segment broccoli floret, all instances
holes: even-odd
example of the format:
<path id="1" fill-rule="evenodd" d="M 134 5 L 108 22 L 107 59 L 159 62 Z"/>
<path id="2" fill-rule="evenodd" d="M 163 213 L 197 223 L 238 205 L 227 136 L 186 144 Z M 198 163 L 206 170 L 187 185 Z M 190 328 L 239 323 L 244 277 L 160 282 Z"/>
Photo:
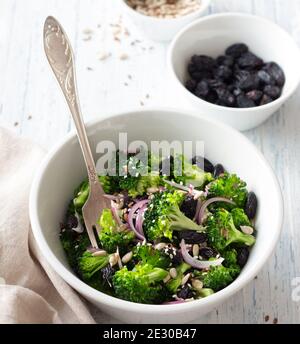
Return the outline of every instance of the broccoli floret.
<path id="1" fill-rule="evenodd" d="M 137 265 L 132 271 L 128 270 L 126 266 L 116 272 L 113 277 L 113 286 L 117 297 L 131 302 L 149 304 L 159 304 L 166 300 L 167 296 L 167 292 L 163 282 L 161 281 L 169 274 L 166 270 L 159 268 L 154 268 L 150 265 L 145 264 L 141 265 Z"/>
<path id="2" fill-rule="evenodd" d="M 233 174 L 224 173 L 208 185 L 208 193 L 209 197 L 224 197 L 233 201 L 235 204 L 235 207 L 244 208 L 245 203 L 247 198 L 247 194 L 246 183 L 240 179 L 237 175 Z M 232 209 L 234 206 L 226 203 L 222 203 L 222 207 L 226 209 Z"/>
<path id="3" fill-rule="evenodd" d="M 107 254 L 103 256 L 93 256 L 90 252 L 86 251 L 85 251 L 81 258 L 79 260 L 79 271 L 84 280 L 88 280 L 98 271 L 108 265 L 110 256 L 111 255 Z"/>
<path id="4" fill-rule="evenodd" d="M 120 228 L 116 223 L 113 217 L 112 211 L 109 209 L 103 209 L 99 222 L 101 228 L 99 233 L 98 233 L 100 241 L 102 246 L 107 252 L 112 253 L 119 249 L 121 253 L 125 253 L 128 248 L 128 245 L 132 242 L 135 237 L 134 232 L 128 229 Z"/>
<path id="5" fill-rule="evenodd" d="M 237 269 L 227 268 L 222 265 L 219 266 L 215 267 L 211 267 L 210 271 L 205 272 L 201 272 L 197 271 L 194 272 L 194 275 L 201 280 L 202 280 L 204 288 L 208 288 L 211 289 L 216 292 L 217 291 L 224 288 L 232 282 L 240 272 Z"/>
<path id="6" fill-rule="evenodd" d="M 175 157 L 173 164 L 174 171 L 173 172 L 175 182 L 180 183 L 187 185 L 192 184 L 196 188 L 201 188 L 204 184 L 213 180 L 211 173 L 207 173 L 200 168 L 195 164 L 193 164 L 186 159 L 183 155 Z"/>
<path id="7" fill-rule="evenodd" d="M 192 230 L 199 231 L 203 231 L 203 227 L 198 225 L 193 221 L 184 215 L 180 210 L 180 206 L 184 199 L 184 195 L 181 191 L 168 191 L 156 193 L 148 206 L 147 210 L 145 211 L 143 228 L 148 239 L 153 241 L 164 237 L 172 240 L 173 231 Z"/>
<path id="8" fill-rule="evenodd" d="M 176 268 L 177 274 L 176 278 L 170 280 L 166 285 L 167 289 L 169 290 L 172 295 L 177 293 L 178 288 L 180 287 L 181 283 L 184 273 L 190 269 L 191 267 L 191 266 L 183 262 Z"/>
<path id="9" fill-rule="evenodd" d="M 165 269 L 169 266 L 170 262 L 170 258 L 165 254 L 161 251 L 157 250 L 151 245 L 138 245 L 137 247 L 136 245 L 134 252 L 134 256 L 137 260 L 142 262 L 142 264 L 148 264 L 154 267 L 157 267 Z"/>
<path id="10" fill-rule="evenodd" d="M 198 292 L 197 290 L 197 294 L 198 298 L 204 298 L 209 296 L 213 294 L 214 294 L 214 290 L 207 288 L 204 288 L 200 289 Z"/>
<path id="11" fill-rule="evenodd" d="M 240 208 L 236 208 L 232 210 L 231 213 L 233 220 L 234 223 L 237 229 L 238 228 L 239 230 L 240 226 L 251 226 L 253 226 L 252 225 L 248 217 L 244 211 L 244 210 Z"/>
<path id="12" fill-rule="evenodd" d="M 80 213 L 81 213 L 83 205 L 84 205 L 88 198 L 89 194 L 89 184 L 87 180 L 83 181 L 76 190 L 74 194 L 73 204 L 76 211 Z M 117 191 L 118 190 L 116 182 L 112 177 L 108 176 L 99 176 L 98 178 L 103 188 L 105 193 L 113 193 Z"/>
<path id="13" fill-rule="evenodd" d="M 209 244 L 219 251 L 223 251 L 227 246 L 234 243 L 248 246 L 252 246 L 255 242 L 255 238 L 251 235 L 245 234 L 240 231 L 235 227 L 232 216 L 226 209 L 220 209 L 209 217 L 207 223 L 206 231 L 208 238 Z"/>

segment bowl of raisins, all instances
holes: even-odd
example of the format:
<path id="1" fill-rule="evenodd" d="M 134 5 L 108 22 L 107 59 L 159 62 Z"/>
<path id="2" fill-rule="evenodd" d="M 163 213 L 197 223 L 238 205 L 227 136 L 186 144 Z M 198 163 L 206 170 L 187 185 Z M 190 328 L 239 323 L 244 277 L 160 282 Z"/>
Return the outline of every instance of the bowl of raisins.
<path id="1" fill-rule="evenodd" d="M 300 81 L 300 51 L 296 43 L 290 35 L 279 26 L 272 22 L 258 16 L 236 13 L 225 13 L 210 16 L 197 20 L 179 32 L 170 45 L 168 56 L 168 66 L 177 94 L 187 98 L 192 106 L 200 111 L 202 115 L 224 122 L 241 131 L 251 129 L 258 126 L 267 120 L 296 90 Z"/>

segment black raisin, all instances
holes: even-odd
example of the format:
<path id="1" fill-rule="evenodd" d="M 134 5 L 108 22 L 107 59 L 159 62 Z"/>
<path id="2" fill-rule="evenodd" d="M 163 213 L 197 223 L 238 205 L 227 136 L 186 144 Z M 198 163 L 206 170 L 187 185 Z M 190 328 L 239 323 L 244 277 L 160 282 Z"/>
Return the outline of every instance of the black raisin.
<path id="1" fill-rule="evenodd" d="M 207 236 L 205 233 L 201 232 L 196 232 L 192 230 L 185 230 L 187 231 L 182 231 L 178 232 L 179 238 L 180 240 L 184 239 L 187 244 L 196 244 L 203 243 L 207 240 Z"/>
<path id="2" fill-rule="evenodd" d="M 214 77 L 217 79 L 227 80 L 231 78 L 232 76 L 232 69 L 229 67 L 225 65 L 220 65 L 222 66 L 217 66 L 219 67 L 214 70 Z"/>
<path id="3" fill-rule="evenodd" d="M 115 271 L 113 267 L 112 268 L 110 264 L 105 267 L 101 269 L 102 277 L 105 282 L 110 286 L 112 285 L 112 279 Z"/>
<path id="4" fill-rule="evenodd" d="M 226 88 L 217 88 L 216 91 L 219 99 L 221 103 L 219 104 L 223 104 L 226 106 L 233 106 L 235 103 L 235 98 L 233 94 L 229 92 Z"/>
<path id="5" fill-rule="evenodd" d="M 241 68 L 252 70 L 260 68 L 263 64 L 263 60 L 254 54 L 250 52 L 246 52 L 238 59 L 238 63 Z"/>
<path id="6" fill-rule="evenodd" d="M 251 90 L 256 89 L 259 85 L 259 80 L 257 75 L 248 71 L 243 70 L 236 73 L 236 81 L 237 79 L 236 86 L 239 88 L 243 90 Z"/>
<path id="7" fill-rule="evenodd" d="M 271 97 L 265 94 L 264 94 L 260 102 L 260 105 L 264 105 L 272 102 L 273 100 Z"/>
<path id="8" fill-rule="evenodd" d="M 163 252 L 169 257 L 172 264 L 173 265 L 178 265 L 183 262 L 183 258 L 180 251 L 179 250 L 172 246 L 165 248 Z"/>
<path id="9" fill-rule="evenodd" d="M 269 96 L 273 99 L 277 99 L 281 94 L 281 89 L 277 86 L 266 85 L 264 89 L 264 93 Z"/>
<path id="10" fill-rule="evenodd" d="M 216 102 L 218 97 L 217 96 L 216 92 L 212 91 L 211 90 L 205 99 L 207 101 L 211 103 L 215 103 Z"/>
<path id="11" fill-rule="evenodd" d="M 207 159 L 199 156 L 194 156 L 192 160 L 192 164 L 196 165 L 200 168 L 204 170 L 206 172 L 213 173 L 214 169 L 214 165 Z"/>
<path id="12" fill-rule="evenodd" d="M 210 79 L 212 76 L 212 72 L 204 70 L 200 70 L 200 72 L 195 65 L 191 63 L 188 65 L 188 69 L 189 75 L 190 75 L 192 79 L 199 81 L 203 79 Z"/>
<path id="13" fill-rule="evenodd" d="M 192 55 L 191 61 L 196 67 L 198 71 L 207 70 L 205 71 L 210 71 L 214 68 L 215 64 L 215 60 L 211 57 L 203 55 L 194 55 L 193 57 Z"/>
<path id="14" fill-rule="evenodd" d="M 233 93 L 235 97 L 236 95 L 236 97 L 240 95 L 241 93 L 242 95 L 242 90 L 239 88 L 234 88 Z"/>
<path id="15" fill-rule="evenodd" d="M 183 299 L 189 299 L 193 297 L 194 295 L 193 291 L 186 285 L 177 293 L 177 297 Z"/>
<path id="16" fill-rule="evenodd" d="M 259 102 L 261 99 L 263 95 L 263 92 L 259 90 L 252 90 L 248 92 L 247 91 L 246 95 L 249 99 L 253 100 L 255 103 L 259 103 Z"/>
<path id="17" fill-rule="evenodd" d="M 234 44 L 228 47 L 225 52 L 227 56 L 228 55 L 234 57 L 232 58 L 237 58 L 241 56 L 243 54 L 249 51 L 248 46 L 243 43 L 237 43 L 239 44 Z"/>
<path id="18" fill-rule="evenodd" d="M 266 71 L 262 69 L 263 70 L 258 71 L 257 75 L 259 79 L 263 84 L 268 85 L 274 85 L 275 83 L 275 81 L 267 71 Z"/>
<path id="19" fill-rule="evenodd" d="M 205 81 L 200 81 L 197 85 L 195 91 L 194 90 L 195 95 L 201 98 L 206 98 L 210 90 L 209 87 L 208 83 Z"/>
<path id="20" fill-rule="evenodd" d="M 204 247 L 200 248 L 199 252 L 199 256 L 200 256 L 204 259 L 209 259 L 215 256 L 216 254 L 216 253 L 213 248 L 207 247 Z"/>
<path id="21" fill-rule="evenodd" d="M 191 195 L 187 195 L 184 200 L 180 208 L 180 209 L 188 218 L 193 219 L 196 213 L 196 210 L 198 201 L 194 199 L 195 198 Z"/>
<path id="22" fill-rule="evenodd" d="M 237 98 L 237 104 L 239 108 L 246 108 L 255 107 L 256 105 L 254 101 L 250 99 L 245 95 L 244 94 L 240 94 Z"/>
<path id="23" fill-rule="evenodd" d="M 77 228 L 78 224 L 78 220 L 76 216 L 72 214 L 67 217 L 66 226 L 67 229 Z"/>
<path id="24" fill-rule="evenodd" d="M 197 85 L 197 82 L 195 80 L 191 79 L 189 79 L 186 83 L 185 85 L 187 89 L 191 92 L 195 92 L 194 91 Z"/>
<path id="25" fill-rule="evenodd" d="M 211 88 L 214 89 L 224 87 L 226 87 L 226 84 L 221 80 L 213 79 L 210 79 L 206 80 L 206 81 Z"/>
<path id="26" fill-rule="evenodd" d="M 264 69 L 265 70 L 273 77 L 276 82 L 278 86 L 282 87 L 284 85 L 285 81 L 285 75 L 282 69 L 278 64 L 274 62 L 270 62 L 265 64 Z"/>
<path id="27" fill-rule="evenodd" d="M 213 175 L 215 179 L 216 178 L 220 176 L 222 174 L 224 174 L 225 170 L 222 164 L 217 164 L 216 166 L 215 164 L 214 171 Z"/>
<path id="28" fill-rule="evenodd" d="M 232 67 L 234 64 L 234 59 L 233 57 L 228 55 L 229 56 L 222 55 L 220 56 L 216 59 L 217 64 L 220 65 L 226 66 L 228 67 Z"/>
<path id="29" fill-rule="evenodd" d="M 246 203 L 245 208 L 245 212 L 249 218 L 250 219 L 254 219 L 256 215 L 257 207 L 257 198 L 254 192 L 249 192 L 248 194 Z"/>
<path id="30" fill-rule="evenodd" d="M 246 247 L 240 247 L 242 248 L 237 248 L 237 262 L 240 267 L 243 268 L 246 264 L 248 260 L 249 254 L 249 249 Z"/>

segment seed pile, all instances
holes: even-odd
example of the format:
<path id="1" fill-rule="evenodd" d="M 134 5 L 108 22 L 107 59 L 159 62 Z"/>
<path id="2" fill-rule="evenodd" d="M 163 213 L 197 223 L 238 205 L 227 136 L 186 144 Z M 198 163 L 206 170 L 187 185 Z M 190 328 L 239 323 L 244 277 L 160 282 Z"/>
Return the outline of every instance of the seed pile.
<path id="1" fill-rule="evenodd" d="M 189 14 L 199 9 L 201 5 L 200 0 L 126 0 L 127 4 L 138 12 L 148 16 L 152 16 L 160 18 L 175 18 Z"/>
<path id="2" fill-rule="evenodd" d="M 211 103 L 227 107 L 246 108 L 254 107 L 264 105 L 273 101 L 280 97 L 285 81 L 285 76 L 283 71 L 277 63 L 273 62 L 265 63 L 261 58 L 250 52 L 248 46 L 242 43 L 231 45 L 226 49 L 225 54 L 220 56 L 215 59 L 211 57 L 203 55 L 193 55 L 188 66 L 188 72 L 191 78 L 186 83 L 186 88 L 198 97 Z"/>

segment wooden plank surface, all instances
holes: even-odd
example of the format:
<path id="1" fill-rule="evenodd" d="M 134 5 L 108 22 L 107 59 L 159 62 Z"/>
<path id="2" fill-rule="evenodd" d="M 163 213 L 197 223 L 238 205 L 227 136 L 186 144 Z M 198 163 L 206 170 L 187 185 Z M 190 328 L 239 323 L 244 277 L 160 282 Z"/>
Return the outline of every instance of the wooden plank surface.
<path id="1" fill-rule="evenodd" d="M 165 58 L 167 48 L 167 44 L 151 42 L 135 29 L 127 18 L 120 17 L 120 11 L 116 0 L 69 0 L 65 1 L 53 0 L 0 0 L 0 124 L 10 127 L 17 132 L 34 140 L 46 149 L 50 148 L 73 127 L 64 101 L 46 62 L 42 45 L 42 28 L 45 17 L 50 14 L 56 16 L 63 24 L 73 43 L 77 60 L 77 73 L 83 113 L 86 120 L 99 117 L 106 113 L 126 110 L 131 108 L 155 105 L 178 106 L 168 88 Z M 277 114 L 260 127 L 245 133 L 251 141 L 255 143 L 264 154 L 276 172 L 282 187 L 285 203 L 285 216 L 283 232 L 275 253 L 255 280 L 249 284 L 246 288 L 216 310 L 196 321 L 199 323 L 265 323 L 265 317 L 269 316 L 267 323 L 272 323 L 275 318 L 280 323 L 300 323 L 300 303 L 292 300 L 292 279 L 300 275 L 300 134 L 299 89 Z M 257 14 L 273 20 L 290 32 L 300 44 L 300 0 L 213 0 L 209 12 L 237 11 Z M 113 39 L 116 34 L 114 24 L 120 21 L 128 29 L 129 35 L 122 33 L 120 41 Z M 98 321 L 107 323 L 115 321 L 91 307 L 93 313 Z M 99 57 L 103 52 L 112 55 L 105 60 L 100 62 Z M 85 40 L 90 35 L 83 32 L 88 29 L 92 30 L 91 39 Z M 127 54 L 129 59 L 123 60 L 119 59 L 122 54 Z"/>

